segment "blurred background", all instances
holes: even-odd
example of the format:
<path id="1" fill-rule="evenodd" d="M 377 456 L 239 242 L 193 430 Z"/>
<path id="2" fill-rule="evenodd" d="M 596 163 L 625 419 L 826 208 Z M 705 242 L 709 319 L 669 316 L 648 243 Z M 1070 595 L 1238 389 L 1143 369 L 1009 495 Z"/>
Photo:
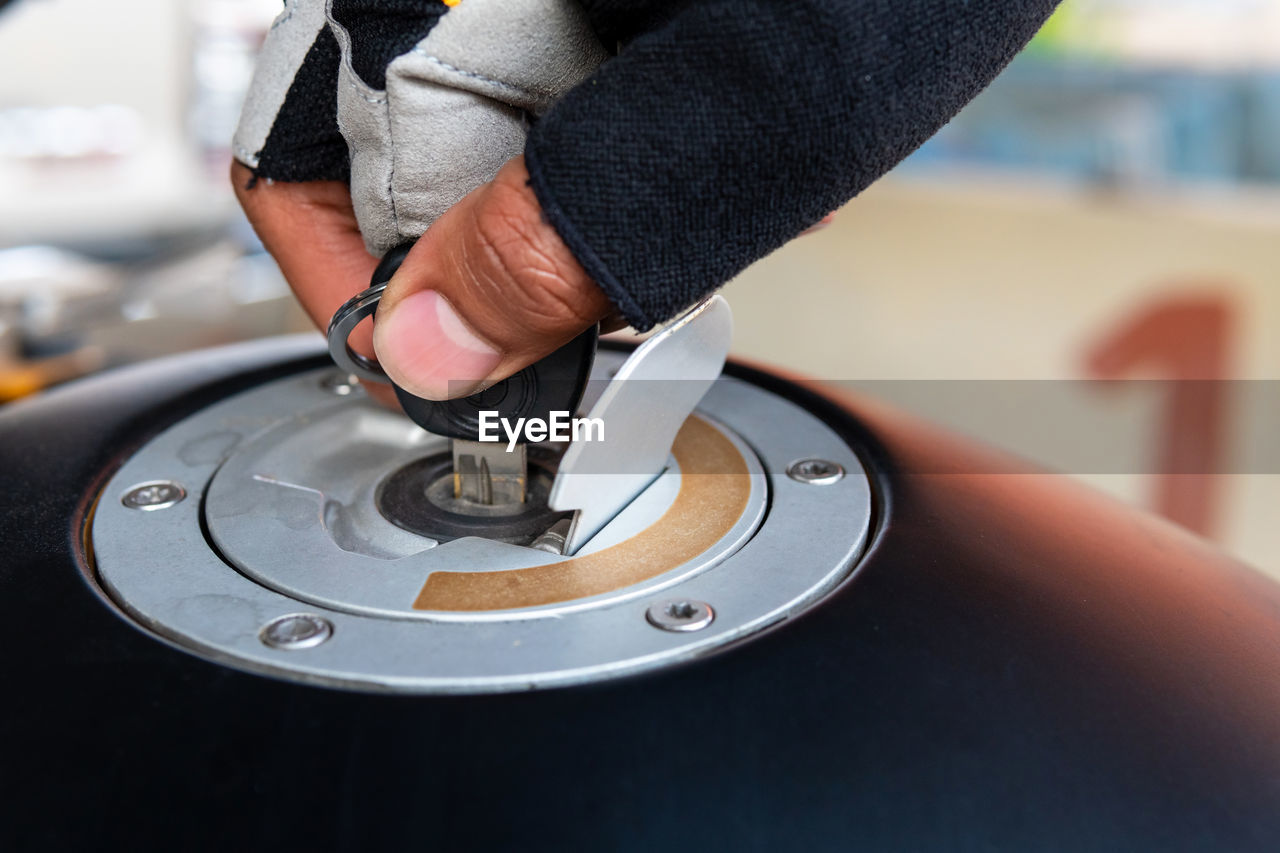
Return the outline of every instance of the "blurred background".
<path id="1" fill-rule="evenodd" d="M 995 84 L 908 161 L 841 211 L 834 223 L 750 268 L 727 291 L 738 318 L 736 354 L 873 394 L 1159 512 L 1280 577 L 1280 321 L 1280 0 L 1066 0 L 1048 26 Z M 0 0 L 0 405 L 88 372 L 184 349 L 310 328 L 237 209 L 225 181 L 229 141 L 261 38 L 280 8 L 280 0 Z"/>

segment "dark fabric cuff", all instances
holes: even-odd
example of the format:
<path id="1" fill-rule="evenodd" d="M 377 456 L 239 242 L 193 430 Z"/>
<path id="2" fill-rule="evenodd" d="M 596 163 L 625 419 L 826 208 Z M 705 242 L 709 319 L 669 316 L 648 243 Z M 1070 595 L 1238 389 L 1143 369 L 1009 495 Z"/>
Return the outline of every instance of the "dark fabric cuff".
<path id="1" fill-rule="evenodd" d="M 530 175 L 530 185 L 539 201 L 545 219 L 557 232 L 579 262 L 631 326 L 643 332 L 660 321 L 649 316 L 641 306 L 633 299 L 628 291 L 613 275 L 602 260 L 593 250 L 587 237 L 576 228 L 573 222 L 557 202 L 553 190 L 546 184 L 537 149 L 530 145 L 525 152 L 526 166 Z"/>
<path id="2" fill-rule="evenodd" d="M 634 38 L 590 79 L 567 94 L 533 126 L 525 148 L 531 183 L 552 225 L 630 323 L 641 329 L 670 318 L 853 197 L 926 140 L 995 77 L 1052 12 L 1056 0 L 707 0 L 689 3 Z"/>

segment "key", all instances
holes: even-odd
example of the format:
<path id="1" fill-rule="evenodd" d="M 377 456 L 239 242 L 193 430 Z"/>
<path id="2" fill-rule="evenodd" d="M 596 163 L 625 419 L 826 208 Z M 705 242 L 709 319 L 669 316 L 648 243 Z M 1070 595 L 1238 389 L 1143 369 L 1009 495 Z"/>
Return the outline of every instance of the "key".
<path id="1" fill-rule="evenodd" d="M 525 444 L 519 443 L 510 451 L 504 443 L 478 442 L 455 438 L 450 441 L 454 475 L 454 497 L 487 506 L 525 502 L 527 482 L 527 457 Z"/>
<path id="2" fill-rule="evenodd" d="M 509 452 L 506 441 L 480 442 L 480 413 L 493 412 L 493 422 L 535 418 L 549 421 L 552 412 L 575 413 L 589 377 L 600 333 L 596 325 L 557 350 L 516 374 L 465 398 L 436 402 L 415 396 L 391 382 L 375 359 L 356 354 L 346 342 L 352 330 L 366 317 L 376 315 L 377 306 L 390 279 L 413 246 L 410 241 L 389 251 L 374 271 L 370 287 L 344 304 L 333 316 L 327 332 L 329 351 L 337 366 L 363 379 L 391 384 L 406 415 L 426 431 L 450 437 L 454 466 L 454 497 L 488 505 L 524 501 L 527 481 L 527 457 L 523 443 Z"/>

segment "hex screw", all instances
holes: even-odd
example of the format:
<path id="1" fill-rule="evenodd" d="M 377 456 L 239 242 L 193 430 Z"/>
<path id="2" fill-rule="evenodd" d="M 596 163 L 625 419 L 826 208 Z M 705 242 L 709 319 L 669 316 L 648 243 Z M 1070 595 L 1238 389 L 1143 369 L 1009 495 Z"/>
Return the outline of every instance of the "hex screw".
<path id="1" fill-rule="evenodd" d="M 186 496 L 186 491 L 178 482 L 167 481 L 154 481 L 138 484 L 128 490 L 121 499 L 122 504 L 128 508 L 146 511 L 153 511 L 170 507 L 182 501 Z"/>
<path id="2" fill-rule="evenodd" d="M 691 599 L 670 599 L 652 604 L 646 611 L 646 619 L 653 626 L 666 631 L 679 632 L 689 632 L 701 630 L 711 624 L 715 617 L 714 611 L 708 603 Z"/>
<path id="3" fill-rule="evenodd" d="M 338 372 L 332 372 L 325 375 L 320 381 L 320 387 L 328 392 L 338 396 L 347 396 L 361 389 L 358 378 L 353 374 Z"/>
<path id="4" fill-rule="evenodd" d="M 315 647 L 327 641 L 333 635 L 333 625 L 329 620 L 314 614 L 299 613 L 282 616 L 273 620 L 261 629 L 258 636 L 264 644 L 273 648 L 285 650 L 297 650 Z"/>
<path id="5" fill-rule="evenodd" d="M 793 462 L 786 470 L 787 475 L 794 480 L 811 485 L 829 485 L 842 479 L 845 475 L 845 469 L 837 463 L 827 460 L 815 458 L 807 458 Z"/>

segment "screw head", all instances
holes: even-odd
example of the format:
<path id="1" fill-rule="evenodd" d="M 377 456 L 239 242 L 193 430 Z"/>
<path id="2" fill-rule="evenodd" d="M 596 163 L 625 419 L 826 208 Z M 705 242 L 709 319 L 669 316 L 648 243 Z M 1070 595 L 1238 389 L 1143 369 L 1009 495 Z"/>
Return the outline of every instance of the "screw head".
<path id="1" fill-rule="evenodd" d="M 688 632 L 700 630 L 711 624 L 715 617 L 714 611 L 708 603 L 691 599 L 669 599 L 652 604 L 646 612 L 646 619 L 652 625 L 663 630 L 677 632 Z"/>
<path id="2" fill-rule="evenodd" d="M 815 458 L 806 458 L 794 462 L 787 468 L 786 472 L 789 477 L 799 482 L 815 485 L 827 485 L 837 482 L 845 476 L 845 470 L 840 464 L 831 461 Z"/>
<path id="3" fill-rule="evenodd" d="M 299 613 L 282 616 L 270 621 L 259 633 L 260 639 L 265 645 L 282 650 L 296 650 L 314 647 L 323 643 L 333 635 L 333 625 L 329 620 L 314 614 Z"/>
<path id="4" fill-rule="evenodd" d="M 151 481 L 133 486 L 122 496 L 121 501 L 125 507 L 146 511 L 160 510 L 174 505 L 182 501 L 186 496 L 186 491 L 179 483 L 172 481 Z"/>
<path id="5" fill-rule="evenodd" d="M 359 379 L 353 374 L 338 372 L 331 372 L 323 377 L 319 383 L 321 388 L 337 396 L 347 396 L 360 390 Z"/>

